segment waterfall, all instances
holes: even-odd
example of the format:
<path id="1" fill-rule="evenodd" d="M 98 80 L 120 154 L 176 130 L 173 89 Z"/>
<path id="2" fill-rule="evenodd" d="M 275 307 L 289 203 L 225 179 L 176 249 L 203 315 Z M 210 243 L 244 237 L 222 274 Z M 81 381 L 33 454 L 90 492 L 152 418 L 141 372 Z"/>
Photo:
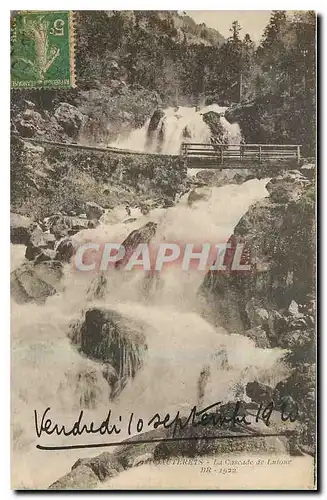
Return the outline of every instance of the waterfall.
<path id="1" fill-rule="evenodd" d="M 13 473 L 15 484 L 24 487 L 45 487 L 68 471 L 77 458 L 96 455 L 94 450 L 73 450 L 68 453 L 59 452 L 43 453 L 37 450 L 33 411 L 37 410 L 41 415 L 49 405 L 54 420 L 69 425 L 83 408 L 86 422 L 105 418 L 109 407 L 114 414 L 126 418 L 131 411 L 143 419 L 157 412 L 186 413 L 196 404 L 206 405 L 218 401 L 226 402 L 244 394 L 246 382 L 256 380 L 265 383 L 277 383 L 285 374 L 285 368 L 281 361 L 282 353 L 280 349 L 260 349 L 246 336 L 227 334 L 223 328 L 216 328 L 203 317 L 203 306 L 197 292 L 204 278 L 204 272 L 195 270 L 184 271 L 178 267 L 172 266 L 160 273 L 159 285 L 147 286 L 144 271 L 109 270 L 107 276 L 101 278 L 101 294 L 93 285 L 95 277 L 93 272 L 79 272 L 68 262 L 64 268 L 62 292 L 47 299 L 44 305 L 12 303 L 12 391 Z M 137 213 L 134 223 L 124 224 L 123 215 L 117 212 L 116 218 L 105 217 L 97 228 L 84 230 L 74 236 L 77 244 L 88 241 L 121 243 L 134 231 L 149 223 L 157 227 L 151 241 L 154 245 L 164 241 L 196 244 L 205 242 L 222 243 L 228 240 L 235 226 L 251 204 L 267 196 L 264 180 L 252 179 L 241 185 L 229 185 L 211 189 L 210 196 L 189 205 L 185 194 L 174 207 L 166 209 L 155 208 L 144 215 Z M 239 126 L 229 124 L 222 115 L 224 109 L 214 105 L 198 110 L 191 108 L 167 108 L 150 137 L 148 123 L 114 145 L 130 149 L 158 152 L 177 153 L 184 140 L 209 142 L 211 132 L 200 114 L 209 111 L 219 112 L 221 122 L 231 143 L 240 139 Z M 146 348 L 135 349 L 128 337 L 122 338 L 117 331 L 105 348 L 119 350 L 126 362 L 113 367 L 116 374 L 124 378 L 116 397 L 111 399 L 108 381 L 112 375 L 96 352 L 87 348 L 79 350 L 72 340 L 72 325 L 80 325 L 87 311 L 101 309 L 127 318 L 131 327 L 141 324 Z M 19 266 L 24 250 L 21 246 L 12 246 L 12 266 Z M 42 440 L 42 444 L 68 444 L 70 438 L 47 436 Z M 83 436 L 83 442 L 94 441 L 94 436 Z M 121 433 L 118 438 L 128 437 Z"/>
<path id="2" fill-rule="evenodd" d="M 220 115 L 220 122 L 225 131 L 229 143 L 239 144 L 241 135 L 238 124 L 230 124 L 223 115 L 227 108 L 213 104 L 213 105 L 202 107 L 170 107 L 165 110 L 154 131 L 149 127 L 151 119 L 147 120 L 142 128 L 136 130 L 126 137 L 120 139 L 110 144 L 110 146 L 137 151 L 153 153 L 172 154 L 179 154 L 182 142 L 188 142 L 211 143 L 211 132 L 209 126 L 203 121 L 203 114 L 207 113 L 211 111 Z"/>
<path id="3" fill-rule="evenodd" d="M 33 487 L 34 482 L 40 487 L 40 467 L 45 487 L 68 470 L 77 457 L 94 455 L 94 450 L 79 450 L 68 453 L 43 453 L 37 450 L 33 416 L 34 408 L 41 413 L 50 406 L 57 421 L 69 424 L 82 407 L 86 419 L 95 420 L 106 414 L 109 407 L 117 415 L 128 415 L 131 410 L 143 418 L 156 412 L 186 412 L 201 400 L 201 404 L 231 400 L 244 389 L 246 382 L 256 380 L 274 384 L 284 375 L 283 366 L 280 362 L 282 351 L 278 349 L 258 349 L 248 337 L 227 334 L 222 328 L 215 328 L 200 315 L 201 304 L 196 292 L 204 279 L 203 271 L 184 271 L 174 267 L 166 269 L 160 277 L 161 286 L 153 289 L 151 294 L 145 292 L 143 271 L 108 271 L 105 291 L 101 299 L 87 297 L 87 292 L 94 277 L 93 273 L 77 273 L 70 264 L 66 264 L 64 278 L 64 292 L 48 298 L 44 306 L 12 303 L 12 371 L 13 375 L 12 394 L 13 443 L 15 456 L 13 473 L 24 487 Z M 155 209 L 128 225 L 121 222 L 103 224 L 96 228 L 82 231 L 75 236 L 76 241 L 123 241 L 134 230 L 149 222 L 157 223 L 156 240 L 194 242 L 213 241 L 220 242 L 227 241 L 235 226 L 250 204 L 266 196 L 265 181 L 253 179 L 243 184 L 212 188 L 210 199 L 200 200 L 189 208 L 184 196 L 176 206 L 166 209 Z M 147 349 L 142 354 L 142 364 L 134 376 L 129 378 L 118 398 L 110 402 L 110 393 L 103 364 L 80 353 L 68 338 L 71 326 L 80 320 L 83 312 L 93 308 L 107 308 L 129 318 L 133 327 L 133 322 L 143 324 Z M 208 375 L 206 383 L 199 393 L 200 374 L 205 371 Z M 12 246 L 12 253 L 21 255 L 21 247 Z M 49 436 L 43 442 L 51 444 L 55 437 Z M 65 439 L 56 437 L 56 444 Z M 113 342 L 119 343 L 120 339 L 114 338 Z"/>

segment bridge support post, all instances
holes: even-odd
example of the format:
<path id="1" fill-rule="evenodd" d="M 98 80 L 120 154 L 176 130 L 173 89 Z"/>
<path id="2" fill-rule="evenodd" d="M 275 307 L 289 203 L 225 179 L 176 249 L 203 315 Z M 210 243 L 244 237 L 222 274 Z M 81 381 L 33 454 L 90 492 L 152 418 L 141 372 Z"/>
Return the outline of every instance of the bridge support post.
<path id="1" fill-rule="evenodd" d="M 300 147 L 298 144 L 297 149 L 297 162 L 300 163 Z"/>

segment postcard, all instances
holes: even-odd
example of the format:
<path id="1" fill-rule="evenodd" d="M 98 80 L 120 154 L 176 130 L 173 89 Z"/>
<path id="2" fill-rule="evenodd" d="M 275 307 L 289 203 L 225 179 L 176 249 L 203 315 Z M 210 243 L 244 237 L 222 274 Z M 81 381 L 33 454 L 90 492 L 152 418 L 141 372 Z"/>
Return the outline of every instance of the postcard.
<path id="1" fill-rule="evenodd" d="M 11 263 L 11 483 L 14 490 L 317 490 L 316 405 L 316 17 L 315 11 L 61 11 L 11 11 L 11 198 L 10 217 Z"/>

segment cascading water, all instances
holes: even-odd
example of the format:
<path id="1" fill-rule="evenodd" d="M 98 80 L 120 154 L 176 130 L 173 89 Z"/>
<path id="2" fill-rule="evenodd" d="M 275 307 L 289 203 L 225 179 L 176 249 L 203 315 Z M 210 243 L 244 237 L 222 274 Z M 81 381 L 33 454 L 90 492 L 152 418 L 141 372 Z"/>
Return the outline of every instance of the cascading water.
<path id="1" fill-rule="evenodd" d="M 172 107 L 165 109 L 154 131 L 149 129 L 150 119 L 146 121 L 142 128 L 135 130 L 126 138 L 122 138 L 109 145 L 110 146 L 137 151 L 153 153 L 172 154 L 179 154 L 182 142 L 188 142 L 211 143 L 211 132 L 209 127 L 204 121 L 202 115 L 209 112 L 219 113 L 220 117 L 220 121 L 229 143 L 240 144 L 241 133 L 238 124 L 230 124 L 223 115 L 227 108 L 213 104 L 202 108 L 188 107 Z"/>
<path id="2" fill-rule="evenodd" d="M 64 292 L 47 299 L 44 306 L 12 303 L 12 374 L 12 409 L 15 483 L 25 487 L 39 486 L 42 478 L 44 488 L 68 471 L 77 458 L 96 455 L 95 450 L 72 450 L 68 452 L 44 452 L 37 450 L 33 410 L 37 410 L 41 416 L 49 405 L 54 421 L 71 424 L 83 408 L 85 420 L 101 422 L 110 407 L 114 415 L 127 418 L 131 411 L 143 419 L 157 412 L 187 413 L 193 405 L 199 403 L 199 376 L 205 367 L 209 376 L 201 398 L 202 405 L 239 398 L 247 381 L 276 382 L 284 375 L 284 367 L 280 360 L 282 352 L 278 349 L 258 349 L 249 338 L 238 335 L 229 335 L 221 328 L 215 328 L 201 316 L 201 304 L 197 295 L 197 291 L 204 277 L 203 271 L 184 271 L 177 267 L 166 268 L 160 275 L 161 286 L 153 289 L 151 294 L 144 292 L 144 271 L 108 271 L 103 297 L 97 301 L 86 295 L 94 278 L 94 273 L 78 272 L 68 263 L 64 275 Z M 134 230 L 150 221 L 158 223 L 154 241 L 195 243 L 227 241 L 238 221 L 252 203 L 266 196 L 265 181 L 253 179 L 241 185 L 229 185 L 219 188 L 212 188 L 210 199 L 200 201 L 189 207 L 184 196 L 175 207 L 167 209 L 155 209 L 130 224 L 124 224 L 122 220 L 107 224 L 105 216 L 100 227 L 79 232 L 75 237 L 79 243 L 86 241 L 121 242 Z M 110 391 L 109 386 L 103 375 L 103 365 L 79 353 L 69 340 L 70 325 L 81 319 L 82 313 L 91 307 L 108 308 L 129 318 L 130 323 L 143 323 L 147 349 L 143 356 L 143 365 L 114 401 L 109 401 Z M 166 148 L 178 149 L 179 134 L 187 124 L 199 122 L 185 119 L 182 123 L 179 118 L 174 121 L 175 134 L 165 134 Z M 55 436 L 42 437 L 42 444 L 70 444 L 72 439 Z M 12 246 L 12 262 L 18 264 L 22 254 L 21 247 Z M 101 437 L 93 437 L 88 438 L 93 442 L 101 442 Z M 193 129 L 205 133 L 205 126 Z M 133 149 L 134 139 L 130 139 L 129 149 Z M 194 118 L 197 113 L 192 110 L 189 115 Z M 122 431 L 118 439 L 126 437 Z M 83 443 L 87 442 L 88 437 L 83 436 Z"/>

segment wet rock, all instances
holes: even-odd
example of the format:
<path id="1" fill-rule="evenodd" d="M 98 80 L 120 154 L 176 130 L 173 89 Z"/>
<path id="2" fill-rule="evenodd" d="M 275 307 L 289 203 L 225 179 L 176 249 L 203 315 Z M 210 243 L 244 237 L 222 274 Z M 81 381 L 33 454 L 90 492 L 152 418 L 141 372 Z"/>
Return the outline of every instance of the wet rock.
<path id="1" fill-rule="evenodd" d="M 155 110 L 150 120 L 150 122 L 148 128 L 148 132 L 151 132 L 156 131 L 160 121 L 165 115 L 164 111 L 162 109 L 158 109 L 156 110 Z"/>
<path id="2" fill-rule="evenodd" d="M 10 277 L 11 295 L 17 303 L 35 302 L 38 304 L 43 304 L 47 297 L 54 295 L 60 288 L 60 281 L 62 277 L 62 271 L 61 264 L 56 261 L 50 261 L 48 262 L 41 262 L 36 265 L 31 262 L 26 262 L 17 269 L 12 272 Z"/>
<path id="3" fill-rule="evenodd" d="M 91 468 L 85 465 L 80 465 L 64 476 L 49 486 L 50 490 L 72 490 L 76 489 L 80 490 L 87 489 L 94 489 L 99 482 L 98 478 Z"/>
<path id="4" fill-rule="evenodd" d="M 45 250 L 48 249 L 52 250 L 54 246 L 56 240 L 54 235 L 49 233 L 45 233 L 40 229 L 36 227 L 30 236 L 27 246 L 25 255 L 26 259 L 30 260 L 34 260 L 38 256 Z M 46 257 L 47 252 L 43 252 Z M 47 254 L 51 256 L 51 252 Z"/>
<path id="5" fill-rule="evenodd" d="M 263 348 L 269 348 L 271 347 L 266 333 L 261 326 L 257 326 L 247 330 L 243 334 L 248 337 L 255 342 L 256 347 Z"/>
<path id="6" fill-rule="evenodd" d="M 72 471 L 82 466 L 89 467 L 94 473 L 101 481 L 111 478 L 115 476 L 120 472 L 123 471 L 123 467 L 114 455 L 107 452 L 105 452 L 91 459 L 86 458 L 78 459 L 72 467 Z"/>
<path id="7" fill-rule="evenodd" d="M 10 213 L 10 237 L 11 243 L 16 244 L 21 244 L 26 245 L 29 239 L 31 230 L 32 220 L 31 218 L 14 213 Z"/>
<path id="8" fill-rule="evenodd" d="M 58 243 L 55 248 L 55 259 L 61 262 L 69 262 L 73 256 L 75 252 L 75 246 L 73 240 L 69 237 L 63 237 Z"/>
<path id="9" fill-rule="evenodd" d="M 105 212 L 105 209 L 101 207 L 101 206 L 94 202 L 86 202 L 86 208 L 85 210 L 87 218 L 92 220 L 94 219 L 98 220 Z"/>
<path id="10" fill-rule="evenodd" d="M 207 201 L 210 199 L 211 195 L 211 190 L 208 186 L 204 186 L 202 187 L 198 187 L 194 189 L 191 190 L 188 197 L 187 202 L 189 206 L 192 206 L 195 202 L 200 201 Z"/>
<path id="11" fill-rule="evenodd" d="M 61 103 L 55 111 L 54 115 L 57 121 L 63 128 L 69 137 L 76 138 L 81 128 L 88 118 L 80 112 L 76 107 L 68 103 Z"/>
<path id="12" fill-rule="evenodd" d="M 122 243 L 122 245 L 125 249 L 125 254 L 123 258 L 115 263 L 115 267 L 119 268 L 123 266 L 127 263 L 131 256 L 133 252 L 139 244 L 144 243 L 149 243 L 154 236 L 157 228 L 157 224 L 153 222 L 149 222 L 142 227 L 131 232 L 128 236 Z"/>
<path id="13" fill-rule="evenodd" d="M 270 387 L 264 384 L 255 381 L 253 382 L 248 382 L 246 386 L 246 392 L 247 396 L 251 398 L 252 401 L 260 404 L 261 403 L 268 403 L 272 402 L 273 398 L 273 388 Z"/>
<path id="14" fill-rule="evenodd" d="M 73 325 L 70 336 L 73 342 L 78 345 L 81 351 L 90 358 L 101 362 L 110 365 L 110 369 L 103 371 L 112 389 L 111 398 L 113 398 L 119 394 L 129 379 L 134 378 L 137 372 L 143 364 L 143 358 L 147 348 L 144 330 L 144 325 L 134 319 L 123 315 L 113 310 L 102 308 L 94 308 L 86 311 L 85 316 L 82 320 Z"/>

